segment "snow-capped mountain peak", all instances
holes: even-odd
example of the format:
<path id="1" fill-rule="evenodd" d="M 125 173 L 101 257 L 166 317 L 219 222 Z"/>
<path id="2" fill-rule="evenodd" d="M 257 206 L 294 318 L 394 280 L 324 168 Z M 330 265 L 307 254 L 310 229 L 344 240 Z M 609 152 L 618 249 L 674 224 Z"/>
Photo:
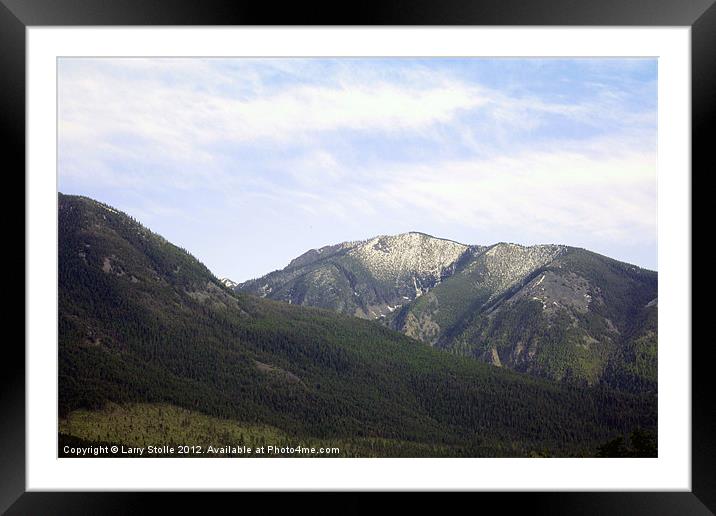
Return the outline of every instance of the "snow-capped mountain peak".
<path id="1" fill-rule="evenodd" d="M 411 232 L 392 236 L 379 236 L 369 240 L 354 248 L 348 253 L 362 263 L 376 278 L 395 281 L 404 277 L 432 277 L 438 281 L 442 272 L 456 262 L 460 256 L 468 250 L 469 246 L 449 240 L 437 238 L 419 232 Z"/>

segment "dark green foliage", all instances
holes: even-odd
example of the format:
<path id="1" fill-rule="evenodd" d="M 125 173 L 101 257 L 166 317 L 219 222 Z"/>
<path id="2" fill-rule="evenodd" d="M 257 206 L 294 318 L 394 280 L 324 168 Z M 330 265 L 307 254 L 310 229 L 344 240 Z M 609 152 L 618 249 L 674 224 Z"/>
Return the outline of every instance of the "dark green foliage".
<path id="1" fill-rule="evenodd" d="M 623 436 L 619 436 L 599 446 L 597 450 L 597 457 L 624 457 L 655 458 L 658 456 L 657 449 L 657 440 L 654 433 L 637 427 L 629 436 L 628 441 Z"/>
<path id="2" fill-rule="evenodd" d="M 627 457 L 629 456 L 629 452 L 627 448 L 623 437 L 619 436 L 614 439 L 609 441 L 598 448 L 597 455 L 599 457 L 611 457 L 616 458 Z"/>
<path id="3" fill-rule="evenodd" d="M 435 444 L 439 455 L 522 456 L 536 452 L 557 455 L 587 455 L 610 436 L 639 427 L 656 428 L 656 400 L 653 394 L 624 394 L 605 388 L 565 387 L 436 350 L 378 324 L 316 308 L 299 307 L 229 291 L 196 259 L 126 216 L 88 198 L 59 195 L 59 408 L 61 417 L 78 408 L 101 408 L 107 401 L 167 403 L 214 416 L 276 427 L 292 436 L 347 439 L 376 438 L 405 442 L 405 455 Z"/>
<path id="4" fill-rule="evenodd" d="M 632 432 L 630 436 L 631 452 L 633 457 L 657 457 L 657 440 L 655 435 L 651 432 L 638 428 Z"/>

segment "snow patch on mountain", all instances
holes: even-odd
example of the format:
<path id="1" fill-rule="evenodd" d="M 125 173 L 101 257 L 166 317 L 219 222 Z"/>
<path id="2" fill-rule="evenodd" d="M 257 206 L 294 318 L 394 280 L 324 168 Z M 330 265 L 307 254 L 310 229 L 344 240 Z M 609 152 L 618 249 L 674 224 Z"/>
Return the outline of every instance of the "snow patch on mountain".
<path id="1" fill-rule="evenodd" d="M 237 286 L 237 283 L 228 278 L 221 278 L 219 281 L 225 286 L 232 289 Z"/>
<path id="2" fill-rule="evenodd" d="M 452 241 L 436 238 L 420 233 L 408 233 L 392 236 L 378 236 L 352 249 L 347 253 L 361 262 L 374 277 L 387 281 L 399 281 L 410 277 L 429 278 L 439 281 L 443 271 L 452 265 L 468 250 L 469 246 Z M 416 296 L 419 289 L 416 284 Z"/>
<path id="3" fill-rule="evenodd" d="M 467 270 L 475 270 L 480 268 L 481 284 L 490 288 L 493 293 L 493 299 L 530 274 L 549 263 L 566 251 L 568 247 L 559 245 L 545 245 L 525 246 L 509 243 L 501 243 L 495 245 L 468 266 Z M 544 280 L 543 276 L 535 286 L 539 285 Z"/>

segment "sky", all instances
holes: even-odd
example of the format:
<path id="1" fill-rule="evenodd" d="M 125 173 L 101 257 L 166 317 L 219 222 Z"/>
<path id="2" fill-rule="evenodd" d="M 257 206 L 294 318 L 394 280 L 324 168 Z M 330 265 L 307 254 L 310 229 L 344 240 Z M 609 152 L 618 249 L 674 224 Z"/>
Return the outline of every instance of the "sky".
<path id="1" fill-rule="evenodd" d="M 657 133 L 657 63 L 656 59 L 360 58 L 247 58 L 211 59 L 61 58 L 58 63 L 58 191 L 88 196 L 124 211 L 202 261 L 217 276 L 242 281 L 285 267 L 291 259 L 310 249 L 340 242 L 415 231 L 470 244 L 510 242 L 522 244 L 555 243 L 581 247 L 656 271 L 657 267 L 656 141 Z"/>

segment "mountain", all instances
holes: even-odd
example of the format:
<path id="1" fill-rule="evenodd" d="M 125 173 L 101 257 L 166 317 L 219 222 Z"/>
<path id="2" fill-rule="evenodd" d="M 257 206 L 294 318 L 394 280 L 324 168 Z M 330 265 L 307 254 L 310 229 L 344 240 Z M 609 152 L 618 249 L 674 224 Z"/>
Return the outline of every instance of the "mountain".
<path id="1" fill-rule="evenodd" d="M 330 445 L 340 448 L 340 456 L 523 456 L 538 455 L 587 456 L 596 454 L 600 445 L 637 428 L 653 431 L 656 427 L 656 396 L 649 393 L 631 394 L 604 387 L 568 386 L 494 367 L 472 359 L 443 352 L 377 323 L 313 307 L 295 306 L 230 290 L 195 258 L 112 207 L 86 197 L 58 195 L 59 261 L 58 274 L 60 443 L 78 444 L 175 445 L 222 445 L 215 455 L 236 455 L 232 445 Z M 433 261 L 441 266 L 449 260 L 437 252 Z"/>
<path id="2" fill-rule="evenodd" d="M 436 346 L 456 353 L 473 356 L 496 365 L 556 380 L 565 380 L 588 384 L 602 383 L 629 390 L 657 390 L 657 274 L 585 250 L 561 246 L 539 246 L 525 247 L 512 244 L 497 244 L 474 258 L 457 273 L 427 294 L 404 308 L 388 322 L 391 327 Z"/>
<path id="3" fill-rule="evenodd" d="M 309 251 L 291 261 L 285 269 L 273 272 L 263 277 L 238 284 L 236 290 L 290 303 L 320 307 L 368 319 L 385 317 L 433 288 L 455 272 L 457 266 L 482 249 L 478 246 L 471 246 L 414 232 L 393 236 L 381 236 L 363 241 L 347 242 Z"/>
<path id="4" fill-rule="evenodd" d="M 329 246 L 303 254 L 282 270 L 236 286 L 236 290 L 295 304 L 318 306 L 362 317 L 377 319 L 394 329 L 436 347 L 504 367 L 554 380 L 590 385 L 602 383 L 630 391 L 656 390 L 657 352 L 657 273 L 624 263 L 581 249 L 559 245 L 522 246 L 505 242 L 489 246 L 467 245 L 418 233 L 409 233 Z"/>

